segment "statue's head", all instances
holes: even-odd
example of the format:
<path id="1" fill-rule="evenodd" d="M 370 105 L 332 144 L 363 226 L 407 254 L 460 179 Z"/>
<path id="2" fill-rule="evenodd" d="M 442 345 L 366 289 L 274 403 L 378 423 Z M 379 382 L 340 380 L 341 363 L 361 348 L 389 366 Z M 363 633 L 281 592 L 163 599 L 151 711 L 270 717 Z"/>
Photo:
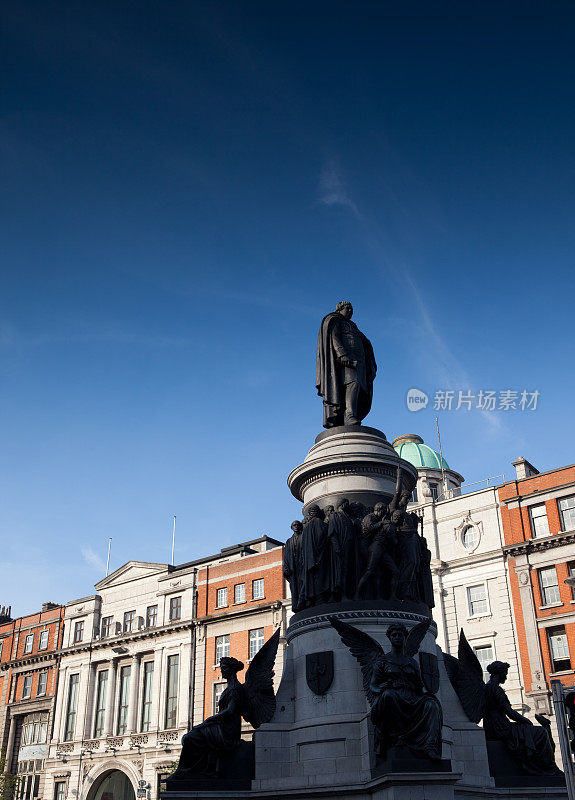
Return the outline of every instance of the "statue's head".
<path id="1" fill-rule="evenodd" d="M 508 662 L 495 661 L 490 664 L 486 668 L 490 675 L 498 677 L 500 682 L 503 683 L 507 678 L 510 665 Z"/>
<path id="2" fill-rule="evenodd" d="M 378 517 L 383 518 L 385 515 L 387 510 L 387 506 L 383 503 L 382 502 L 378 502 L 374 507 L 374 512 Z"/>
<path id="3" fill-rule="evenodd" d="M 320 517 L 321 515 L 321 510 L 319 506 L 315 504 L 309 507 L 308 512 L 307 512 L 309 517 Z"/>
<path id="4" fill-rule="evenodd" d="M 400 498 L 400 502 L 402 505 L 406 505 L 410 502 L 411 496 L 411 492 L 405 490 L 401 492 Z"/>
<path id="5" fill-rule="evenodd" d="M 356 501 L 350 503 L 349 509 L 352 516 L 356 518 L 361 519 L 364 515 L 365 509 L 362 503 Z"/>
<path id="6" fill-rule="evenodd" d="M 351 319 L 353 312 L 353 307 L 350 301 L 340 301 L 336 306 L 335 312 L 340 314 L 347 319 Z"/>
<path id="7" fill-rule="evenodd" d="M 303 525 L 301 521 L 300 520 L 296 520 L 292 522 L 291 527 L 292 531 L 296 534 L 301 534 L 303 530 Z"/>
<path id="8" fill-rule="evenodd" d="M 408 634 L 407 628 L 401 623 L 393 623 L 387 628 L 386 635 L 393 647 L 400 648 L 402 647 Z"/>
<path id="9" fill-rule="evenodd" d="M 398 509 L 394 511 L 393 512 L 391 516 L 391 521 L 396 524 L 402 521 L 403 513 L 401 510 Z"/>
<path id="10" fill-rule="evenodd" d="M 220 663 L 221 673 L 223 678 L 227 679 L 243 669 L 245 665 L 240 661 L 232 657 L 223 657 L 220 659 Z"/>
<path id="11" fill-rule="evenodd" d="M 337 503 L 337 509 L 346 513 L 350 512 L 349 511 L 349 500 L 345 497 L 340 499 Z"/>

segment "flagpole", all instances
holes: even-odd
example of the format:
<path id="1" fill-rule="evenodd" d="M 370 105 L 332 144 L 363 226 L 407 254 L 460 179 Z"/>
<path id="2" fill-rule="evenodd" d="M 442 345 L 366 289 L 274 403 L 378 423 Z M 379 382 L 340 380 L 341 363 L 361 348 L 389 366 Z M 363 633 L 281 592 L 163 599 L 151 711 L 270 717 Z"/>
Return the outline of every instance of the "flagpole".
<path id="1" fill-rule="evenodd" d="M 172 543 L 171 562 L 172 567 L 174 564 L 174 558 L 175 542 L 176 520 L 176 515 L 174 515 L 173 518 L 173 528 Z"/>
<path id="2" fill-rule="evenodd" d="M 112 537 L 109 538 L 108 547 L 107 559 L 106 570 L 106 577 L 107 577 L 109 573 L 109 569 L 110 555 L 111 547 Z"/>

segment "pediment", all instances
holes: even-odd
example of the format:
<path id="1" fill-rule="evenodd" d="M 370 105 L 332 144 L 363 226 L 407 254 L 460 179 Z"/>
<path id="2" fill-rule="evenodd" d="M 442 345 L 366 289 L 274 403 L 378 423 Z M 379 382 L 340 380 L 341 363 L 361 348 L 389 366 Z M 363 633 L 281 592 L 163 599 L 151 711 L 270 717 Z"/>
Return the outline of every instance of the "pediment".
<path id="1" fill-rule="evenodd" d="M 163 564 L 150 562 L 130 561 L 125 564 L 100 581 L 95 586 L 96 590 L 100 591 L 102 589 L 118 586 L 129 582 L 161 574 L 167 570 L 167 564 Z"/>

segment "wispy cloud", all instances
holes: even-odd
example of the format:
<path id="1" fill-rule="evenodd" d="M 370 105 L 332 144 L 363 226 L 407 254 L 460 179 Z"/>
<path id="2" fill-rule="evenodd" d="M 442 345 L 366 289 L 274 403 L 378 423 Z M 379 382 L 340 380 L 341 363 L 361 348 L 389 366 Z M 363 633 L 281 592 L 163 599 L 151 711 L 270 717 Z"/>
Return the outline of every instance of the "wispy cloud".
<path id="1" fill-rule="evenodd" d="M 104 561 L 91 547 L 87 546 L 88 547 L 82 547 L 81 550 L 82 556 L 87 564 L 102 575 L 105 570 L 105 565 Z"/>
<path id="2" fill-rule="evenodd" d="M 351 198 L 344 183 L 339 165 L 336 159 L 330 158 L 323 166 L 320 176 L 318 190 L 318 203 L 327 206 L 342 206 L 354 214 L 358 218 L 362 217 L 356 205 Z"/>

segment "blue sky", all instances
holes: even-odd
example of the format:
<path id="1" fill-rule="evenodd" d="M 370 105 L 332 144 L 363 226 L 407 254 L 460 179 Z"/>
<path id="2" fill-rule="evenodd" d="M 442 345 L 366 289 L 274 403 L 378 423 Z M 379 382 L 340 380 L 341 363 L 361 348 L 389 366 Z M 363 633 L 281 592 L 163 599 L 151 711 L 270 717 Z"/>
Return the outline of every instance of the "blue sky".
<path id="1" fill-rule="evenodd" d="M 356 321 L 373 342 L 379 367 L 372 414 L 365 420 L 391 437 L 414 431 L 435 447 L 434 391 L 539 390 L 536 411 L 439 411 L 444 456 L 470 482 L 512 471 L 511 461 L 523 454 L 542 471 L 575 461 L 573 452 L 575 95 L 572 4 L 557 2 L 236 2 L 18 2 L 6 3 L 2 53 L 0 347 L 1 412 L 0 601 L 22 615 L 47 600 L 64 602 L 93 593 L 93 584 L 102 577 L 108 537 L 113 536 L 111 569 L 131 559 L 166 562 L 170 558 L 172 514 L 178 515 L 176 561 L 183 562 L 265 533 L 284 540 L 300 508 L 287 489 L 286 476 L 304 457 L 321 427 L 321 403 L 314 390 L 315 344 L 320 319 L 341 299 L 353 300 Z M 407 411 L 404 395 L 411 386 L 428 392 L 431 404 L 418 414 Z"/>

